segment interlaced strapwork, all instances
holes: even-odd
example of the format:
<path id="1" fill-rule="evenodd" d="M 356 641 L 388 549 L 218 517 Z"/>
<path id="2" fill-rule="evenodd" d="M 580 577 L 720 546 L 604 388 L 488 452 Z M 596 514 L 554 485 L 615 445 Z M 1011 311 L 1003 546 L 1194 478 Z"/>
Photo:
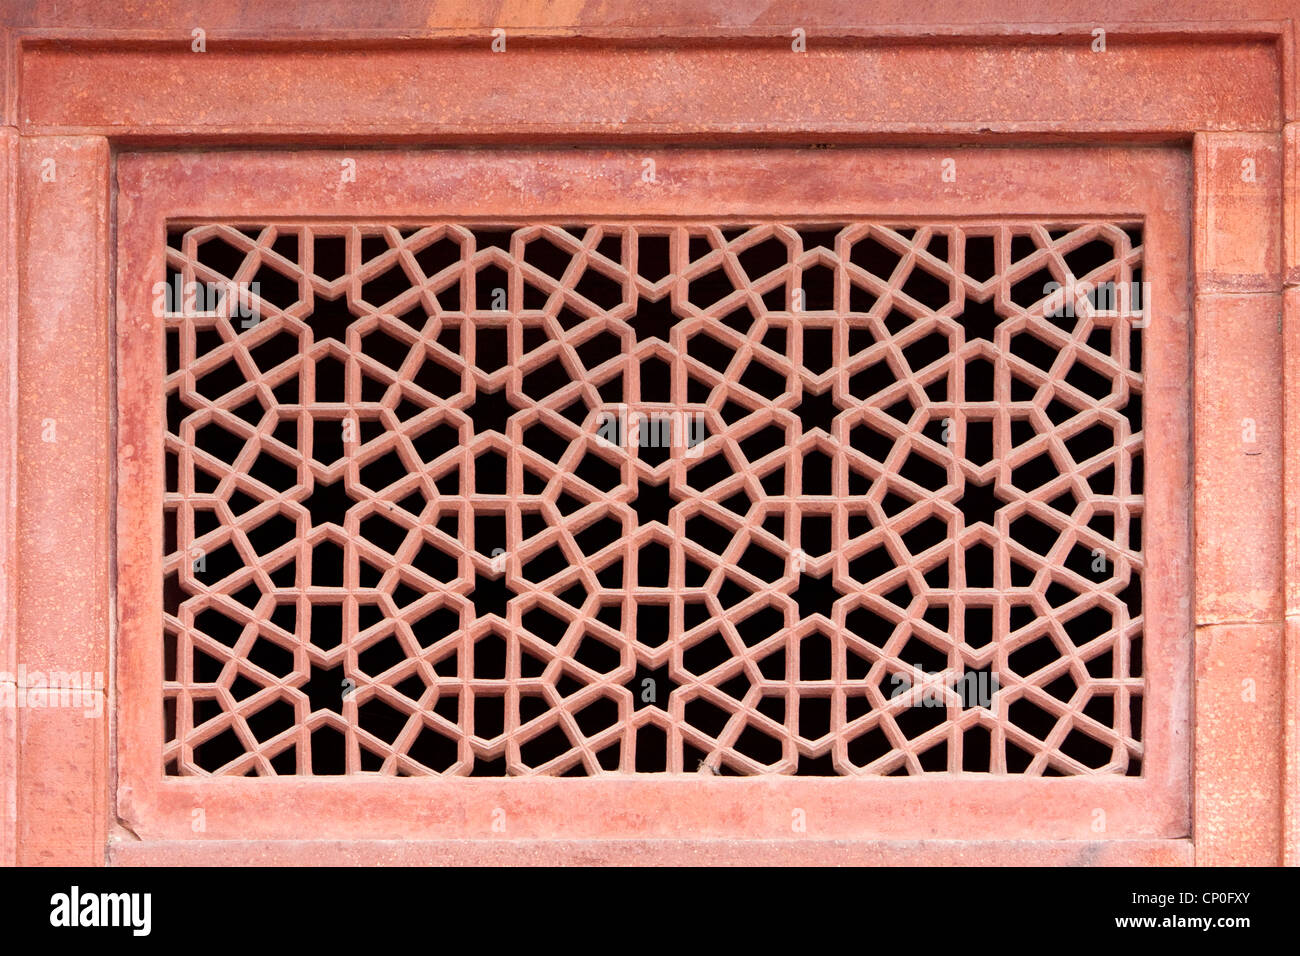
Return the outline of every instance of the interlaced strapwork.
<path id="1" fill-rule="evenodd" d="M 1113 223 L 888 225 L 859 222 L 829 226 L 669 224 L 483 226 L 286 225 L 177 227 L 167 238 L 172 282 L 201 285 L 196 300 L 168 302 L 165 684 L 168 773 L 494 775 L 654 772 L 838 775 L 969 771 L 1034 775 L 1141 773 L 1141 323 L 1126 295 L 1141 278 L 1139 231 Z M 1078 299 L 1069 291 L 1084 280 L 1102 291 Z"/>

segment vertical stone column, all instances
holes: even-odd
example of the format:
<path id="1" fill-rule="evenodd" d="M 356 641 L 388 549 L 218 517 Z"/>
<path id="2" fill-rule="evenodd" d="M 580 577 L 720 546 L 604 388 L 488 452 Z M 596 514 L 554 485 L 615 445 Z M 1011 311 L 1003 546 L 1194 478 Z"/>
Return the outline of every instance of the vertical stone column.
<path id="1" fill-rule="evenodd" d="M 14 169 L 18 140 L 17 131 L 8 125 L 0 128 L 0 309 L 0 388 L 3 392 L 3 423 L 0 427 L 0 866 L 12 866 L 15 861 L 17 770 L 17 709 L 9 704 L 16 701 L 17 659 L 14 584 L 17 568 L 13 505 L 15 500 L 16 434 L 15 421 L 16 409 L 15 364 L 17 353 L 16 306 L 17 295 L 15 246 L 16 234 Z"/>
<path id="2" fill-rule="evenodd" d="M 1285 610 L 1285 709 L 1282 741 L 1284 805 L 1282 831 L 1282 860 L 1288 866 L 1300 866 L 1300 123 L 1292 122 L 1285 127 L 1284 139 L 1283 230 L 1283 295 L 1285 346 L 1284 410 L 1286 435 L 1284 473 L 1286 587 Z"/>
<path id="3" fill-rule="evenodd" d="M 97 865 L 105 860 L 109 786 L 108 740 L 111 594 L 109 361 L 110 149 L 103 137 L 21 137 L 17 154 L 18 296 L 16 534 L 16 648 L 19 691 L 25 704 L 17 708 L 18 766 L 16 859 L 19 864 Z M 92 694 L 76 700 L 48 689 L 73 674 L 92 683 Z"/>
<path id="4" fill-rule="evenodd" d="M 1195 669 L 1194 838 L 1199 865 L 1270 865 L 1280 862 L 1283 658 L 1282 411 L 1283 372 L 1281 270 L 1281 143 L 1276 133 L 1198 133 L 1195 142 L 1194 292 L 1195 464 Z"/>

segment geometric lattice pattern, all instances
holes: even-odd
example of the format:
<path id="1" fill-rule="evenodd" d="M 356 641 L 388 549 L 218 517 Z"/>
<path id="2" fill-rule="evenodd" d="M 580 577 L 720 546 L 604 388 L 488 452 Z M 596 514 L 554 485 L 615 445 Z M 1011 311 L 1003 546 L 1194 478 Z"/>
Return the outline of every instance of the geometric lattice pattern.
<path id="1" fill-rule="evenodd" d="M 170 282 L 257 284 L 248 317 L 235 296 L 167 310 L 166 772 L 173 774 L 593 775 L 603 773 L 1140 775 L 1142 762 L 1141 316 L 1094 296 L 1056 308 L 1051 283 L 1141 283 L 1141 230 L 1131 223 L 853 223 L 827 225 L 662 223 L 503 226 L 330 224 L 176 225 L 166 238 Z"/>

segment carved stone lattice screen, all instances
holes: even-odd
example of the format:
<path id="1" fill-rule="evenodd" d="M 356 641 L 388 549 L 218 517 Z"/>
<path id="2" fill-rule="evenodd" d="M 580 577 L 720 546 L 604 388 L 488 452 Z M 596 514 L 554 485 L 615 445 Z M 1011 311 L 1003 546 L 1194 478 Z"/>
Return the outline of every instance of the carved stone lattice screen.
<path id="1" fill-rule="evenodd" d="M 167 302 L 164 759 L 169 775 L 771 773 L 821 776 L 959 771 L 1023 775 L 1142 774 L 1142 312 L 1123 292 L 1141 285 L 1141 228 L 1130 222 L 915 222 L 818 223 L 296 224 L 172 224 L 167 235 L 168 292 L 198 283 L 199 297 Z"/>

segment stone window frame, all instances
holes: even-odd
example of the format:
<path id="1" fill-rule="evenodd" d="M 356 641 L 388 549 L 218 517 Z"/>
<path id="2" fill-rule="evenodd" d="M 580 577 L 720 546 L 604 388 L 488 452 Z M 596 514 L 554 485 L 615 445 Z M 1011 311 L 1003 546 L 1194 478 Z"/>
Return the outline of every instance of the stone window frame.
<path id="1" fill-rule="evenodd" d="M 190 831 L 192 807 L 205 807 L 207 839 L 268 838 L 279 831 L 341 838 L 472 839 L 491 836 L 495 811 L 529 835 L 634 839 L 652 832 L 731 840 L 788 831 L 794 810 L 809 814 L 823 835 L 842 839 L 1001 838 L 1160 840 L 1185 834 L 1189 817 L 1188 751 L 1177 730 L 1188 723 L 1189 623 L 1179 597 L 1189 593 L 1188 302 L 1181 284 L 1189 251 L 1182 228 L 1191 208 L 1164 198 L 1165 191 L 1186 195 L 1187 157 L 1164 147 L 970 149 L 955 152 L 961 176 L 936 194 L 940 154 L 930 149 L 764 150 L 761 192 L 746 192 L 757 168 L 749 151 L 672 150 L 659 153 L 665 188 L 642 188 L 638 152 L 476 151 L 373 152 L 360 157 L 358 181 L 310 200 L 312 213 L 332 221 L 358 218 L 377 208 L 395 220 L 439 220 L 470 208 L 482 219 L 581 220 L 602 215 L 639 219 L 710 210 L 720 193 L 735 213 L 765 219 L 795 210 L 810 221 L 831 221 L 861 209 L 886 218 L 1013 217 L 1025 209 L 1048 210 L 1055 219 L 1143 220 L 1144 270 L 1157 311 L 1143 330 L 1146 486 L 1143 593 L 1145 632 L 1144 768 L 1142 777 L 1018 778 L 986 775 L 830 778 L 635 777 L 478 779 L 159 777 L 162 724 L 162 434 L 156 410 L 163 406 L 162 325 L 152 308 L 168 222 L 280 220 L 304 213 L 301 196 L 341 169 L 344 151 L 127 153 L 118 156 L 118 556 L 118 608 L 118 812 L 142 838 L 183 839 Z M 1070 172 L 1073 188 L 1063 194 L 1056 176 L 1041 176 L 1002 193 L 997 185 L 1008 169 L 1030 165 Z M 363 820 L 348 816 L 359 787 L 371 802 Z M 580 198 L 565 194 L 570 183 L 586 183 Z"/>

